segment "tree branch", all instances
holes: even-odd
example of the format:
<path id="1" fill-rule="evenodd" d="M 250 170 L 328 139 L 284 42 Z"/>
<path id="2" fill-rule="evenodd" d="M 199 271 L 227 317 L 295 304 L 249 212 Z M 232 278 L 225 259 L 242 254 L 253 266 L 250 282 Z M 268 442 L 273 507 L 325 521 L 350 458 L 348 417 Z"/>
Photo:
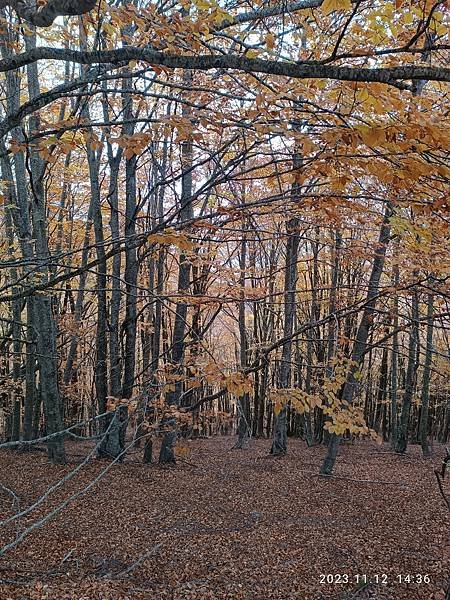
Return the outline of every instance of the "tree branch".
<path id="1" fill-rule="evenodd" d="M 128 47 L 111 50 L 86 52 L 60 48 L 40 47 L 0 61 L 0 72 L 14 70 L 40 60 L 48 60 L 71 61 L 76 63 L 89 65 L 100 64 L 126 64 L 131 61 L 142 61 L 151 65 L 161 65 L 172 69 L 176 68 L 206 71 L 218 69 L 230 69 L 252 73 L 263 73 L 288 77 L 296 79 L 327 79 L 363 82 L 376 82 L 394 85 L 397 80 L 422 80 L 450 82 L 450 68 L 442 67 L 427 67 L 412 65 L 382 68 L 369 68 L 326 65 L 312 61 L 294 62 L 268 60 L 235 55 L 177 55 L 156 51 L 147 46 L 145 47 Z"/>
<path id="2" fill-rule="evenodd" d="M 73 16 L 85 14 L 90 11 L 95 7 L 97 0 L 50 0 L 44 5 L 40 7 L 31 6 L 22 0 L 0 0 L 0 9 L 4 8 L 8 6 L 14 9 L 20 18 L 37 27 L 50 27 L 58 16 Z"/>

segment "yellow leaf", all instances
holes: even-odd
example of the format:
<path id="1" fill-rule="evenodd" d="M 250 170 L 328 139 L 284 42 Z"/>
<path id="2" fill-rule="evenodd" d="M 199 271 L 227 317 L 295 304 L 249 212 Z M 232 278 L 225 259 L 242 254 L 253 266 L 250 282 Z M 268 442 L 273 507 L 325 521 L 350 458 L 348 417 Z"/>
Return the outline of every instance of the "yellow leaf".
<path id="1" fill-rule="evenodd" d="M 326 16 L 335 11 L 344 10 L 349 10 L 351 7 L 351 0 L 325 0 L 321 6 L 322 10 Z"/>
<path id="2" fill-rule="evenodd" d="M 356 99 L 360 102 L 364 102 L 368 100 L 369 96 L 369 93 L 367 89 L 366 88 L 362 88 L 357 91 L 355 95 Z"/>
<path id="3" fill-rule="evenodd" d="M 269 50 L 272 50 L 275 46 L 275 38 L 274 34 L 270 33 L 268 33 L 265 38 L 266 45 Z"/>
<path id="4" fill-rule="evenodd" d="M 195 4 L 198 9 L 201 10 L 205 10 L 209 8 L 210 8 L 211 4 L 208 0 L 196 0 Z"/>

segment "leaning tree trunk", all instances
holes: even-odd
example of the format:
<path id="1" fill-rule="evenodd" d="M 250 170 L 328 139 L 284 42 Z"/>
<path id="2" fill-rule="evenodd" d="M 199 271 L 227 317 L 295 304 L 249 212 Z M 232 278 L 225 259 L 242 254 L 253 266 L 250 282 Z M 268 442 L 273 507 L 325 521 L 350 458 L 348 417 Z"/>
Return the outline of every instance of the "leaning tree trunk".
<path id="1" fill-rule="evenodd" d="M 350 369 L 340 394 L 342 400 L 352 404 L 357 384 L 355 376 L 364 358 L 369 333 L 376 304 L 376 297 L 378 293 L 379 285 L 384 265 L 386 252 L 389 241 L 390 233 L 390 227 L 389 220 L 391 212 L 387 207 L 381 227 L 377 246 L 375 252 L 372 269 L 369 281 L 365 306 L 354 344 L 352 354 L 352 359 L 353 363 Z M 330 437 L 327 454 L 320 469 L 320 473 L 326 475 L 330 475 L 333 471 L 338 452 L 341 437 L 333 433 Z"/>

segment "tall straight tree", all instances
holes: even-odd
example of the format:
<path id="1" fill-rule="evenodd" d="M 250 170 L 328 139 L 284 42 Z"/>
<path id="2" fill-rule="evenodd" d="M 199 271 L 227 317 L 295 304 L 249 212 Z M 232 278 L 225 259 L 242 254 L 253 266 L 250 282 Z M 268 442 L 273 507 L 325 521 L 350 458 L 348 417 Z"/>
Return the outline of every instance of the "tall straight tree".
<path id="1" fill-rule="evenodd" d="M 418 366 L 417 355 L 417 351 L 419 340 L 419 304 L 418 293 L 415 289 L 412 294 L 411 303 L 411 324 L 408 348 L 407 367 L 403 399 L 400 417 L 397 430 L 397 437 L 395 447 L 396 453 L 402 453 L 406 452 L 408 441 L 408 430 L 411 406 L 415 388 L 416 374 Z"/>
<path id="2" fill-rule="evenodd" d="M 419 440 L 421 444 L 423 455 L 430 456 L 430 449 L 428 441 L 429 422 L 430 379 L 433 354 L 434 313 L 434 295 L 432 292 L 427 295 L 427 326 L 425 356 L 425 361 L 422 380 L 421 403 L 421 409 L 419 425 Z"/>
<path id="3" fill-rule="evenodd" d="M 56 328 L 52 308 L 53 303 L 51 295 L 44 293 L 35 293 L 33 305 L 34 325 L 37 332 L 37 350 L 39 354 L 39 377 L 43 403 L 46 430 L 46 434 L 54 434 L 63 429 L 63 423 L 58 382 L 58 367 L 56 345 Z M 37 266 L 37 271 L 40 281 L 44 284 L 48 280 L 50 272 L 50 255 L 48 246 L 47 227 L 46 198 L 44 184 L 44 177 L 47 165 L 43 158 L 39 154 L 37 148 L 32 146 L 30 150 L 29 170 L 30 174 L 32 228 Z M 49 459 L 55 463 L 65 463 L 66 459 L 63 436 L 54 436 L 47 443 Z M 30 100 L 40 95 L 40 89 L 38 71 L 36 62 L 27 66 L 28 93 Z M 40 123 L 39 117 L 35 115 L 29 119 L 30 134 L 39 131 Z M 36 46 L 36 33 L 26 37 L 27 50 L 32 51 Z"/>
<path id="4" fill-rule="evenodd" d="M 177 294 L 182 298 L 176 304 L 172 341 L 170 362 L 178 379 L 175 383 L 173 391 L 169 391 L 166 396 L 167 405 L 179 405 L 183 388 L 182 377 L 182 368 L 185 346 L 185 334 L 187 322 L 187 303 L 184 297 L 189 292 L 191 267 L 189 260 L 185 252 L 181 251 L 179 255 L 179 265 Z M 181 189 L 180 204 L 178 212 L 179 218 L 179 223 L 184 223 L 192 219 L 194 214 L 192 201 L 193 187 L 192 173 L 193 169 L 193 142 L 192 133 L 190 131 L 181 144 Z M 159 463 L 175 462 L 174 447 L 176 439 L 175 423 L 172 423 L 172 430 L 165 435 L 161 448 L 159 458 Z M 183 84 L 187 87 L 193 83 L 193 72 L 184 70 L 183 77 Z M 191 109 L 188 104 L 182 104 L 182 116 L 187 119 L 192 119 Z"/>
<path id="5" fill-rule="evenodd" d="M 103 221 L 101 206 L 101 198 L 99 174 L 100 164 L 100 149 L 96 152 L 93 141 L 93 130 L 89 126 L 87 130 L 86 143 L 86 153 L 89 173 L 92 209 L 92 214 L 96 251 L 98 262 L 96 280 L 97 314 L 96 345 L 95 386 L 97 404 L 100 415 L 106 412 L 106 404 L 108 392 L 107 385 L 107 302 L 106 297 L 107 275 L 107 264 L 105 256 Z M 86 50 L 87 42 L 85 24 L 80 17 L 80 47 Z M 85 101 L 82 107 L 82 115 L 88 124 L 91 120 L 89 101 Z M 102 423 L 104 429 L 107 427 L 105 419 Z M 82 74 L 86 71 L 86 67 L 82 67 Z"/>
<path id="6" fill-rule="evenodd" d="M 284 268 L 284 322 L 283 335 L 287 342 L 283 345 L 279 375 L 279 387 L 286 389 L 291 385 L 292 335 L 296 310 L 296 291 L 298 272 L 297 262 L 300 237 L 299 229 L 300 219 L 296 216 L 287 219 L 286 227 L 286 256 Z M 270 453 L 274 455 L 282 455 L 287 453 L 287 415 L 288 407 L 286 403 L 275 417 L 273 432 L 273 439 Z M 295 147 L 292 159 L 292 164 L 295 174 L 302 166 L 302 158 L 298 148 Z M 300 200 L 300 184 L 296 181 L 292 184 L 291 195 L 294 207 Z M 292 125 L 294 131 L 300 130 L 301 124 L 295 120 Z"/>

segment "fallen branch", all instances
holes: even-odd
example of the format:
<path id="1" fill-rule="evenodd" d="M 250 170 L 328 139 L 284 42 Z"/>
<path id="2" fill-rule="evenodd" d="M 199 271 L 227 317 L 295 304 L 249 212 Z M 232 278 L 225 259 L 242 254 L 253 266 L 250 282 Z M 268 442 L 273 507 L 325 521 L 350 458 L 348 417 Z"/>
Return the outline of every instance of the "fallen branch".
<path id="1" fill-rule="evenodd" d="M 447 469 L 447 465 L 450 461 L 450 450 L 446 447 L 446 456 L 443 460 L 441 470 L 437 469 L 434 470 L 440 492 L 449 511 L 450 511 L 450 501 L 447 497 L 443 485 L 444 480 Z"/>
<path id="2" fill-rule="evenodd" d="M 116 574 L 113 578 L 118 578 L 129 574 L 135 569 L 145 560 L 149 557 L 156 554 L 162 546 L 162 543 L 156 545 L 140 557 L 131 565 L 126 569 Z"/>
<path id="3" fill-rule="evenodd" d="M 67 428 L 40 438 L 29 440 L 22 440 L 7 442 L 0 444 L 0 449 L 13 448 L 17 448 L 21 449 L 24 447 L 34 445 L 40 443 L 45 442 L 56 437 L 61 436 L 66 434 L 71 435 L 78 437 L 74 434 L 69 433 L 74 429 L 86 425 L 90 422 L 100 419 L 108 415 L 113 413 L 115 411 L 108 411 L 106 412 L 91 418 L 79 422 Z M 98 436 L 94 436 L 91 438 L 81 438 L 84 439 L 96 439 Z"/>

